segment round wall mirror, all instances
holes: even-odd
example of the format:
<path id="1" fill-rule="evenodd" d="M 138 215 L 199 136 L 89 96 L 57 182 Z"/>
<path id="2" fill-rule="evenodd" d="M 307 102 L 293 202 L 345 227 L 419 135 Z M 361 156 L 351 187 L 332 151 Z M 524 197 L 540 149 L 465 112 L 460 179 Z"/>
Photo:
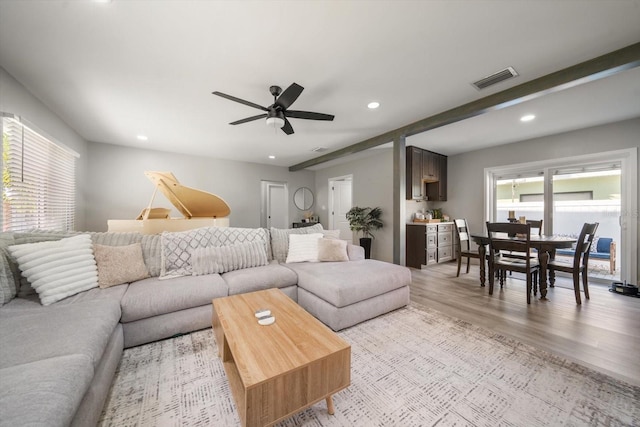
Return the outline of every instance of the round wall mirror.
<path id="1" fill-rule="evenodd" d="M 313 192 L 309 188 L 305 187 L 301 187 L 296 190 L 293 197 L 295 206 L 300 210 L 309 210 L 313 206 L 314 202 L 314 197 Z"/>

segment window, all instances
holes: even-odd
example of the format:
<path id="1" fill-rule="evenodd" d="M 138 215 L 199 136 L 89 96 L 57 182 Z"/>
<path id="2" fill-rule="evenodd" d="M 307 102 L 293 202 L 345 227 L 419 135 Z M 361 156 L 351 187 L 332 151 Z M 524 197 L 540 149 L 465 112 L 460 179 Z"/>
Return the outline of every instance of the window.
<path id="1" fill-rule="evenodd" d="M 62 231 L 73 230 L 75 225 L 75 166 L 77 154 L 65 147 L 52 141 L 24 123 L 18 117 L 2 114 L 2 169 L 3 175 L 2 198 L 2 231 L 22 231 L 34 229 L 44 229 Z"/>

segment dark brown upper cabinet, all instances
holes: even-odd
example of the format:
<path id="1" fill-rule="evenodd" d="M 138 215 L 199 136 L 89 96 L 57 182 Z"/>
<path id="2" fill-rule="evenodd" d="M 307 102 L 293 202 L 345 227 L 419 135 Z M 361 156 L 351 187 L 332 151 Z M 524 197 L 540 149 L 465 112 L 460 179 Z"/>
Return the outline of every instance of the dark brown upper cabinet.
<path id="1" fill-rule="evenodd" d="M 411 200 L 428 200 L 447 201 L 447 157 L 443 155 L 412 146 L 406 147 L 406 199 Z"/>

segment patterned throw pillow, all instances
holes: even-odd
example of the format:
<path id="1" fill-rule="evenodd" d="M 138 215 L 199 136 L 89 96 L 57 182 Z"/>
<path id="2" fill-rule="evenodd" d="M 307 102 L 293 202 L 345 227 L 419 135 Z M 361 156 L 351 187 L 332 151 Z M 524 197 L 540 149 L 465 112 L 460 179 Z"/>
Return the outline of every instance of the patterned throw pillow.
<path id="1" fill-rule="evenodd" d="M 267 251 L 268 243 L 268 231 L 263 228 L 252 229 L 248 228 L 216 227 L 206 227 L 182 232 L 163 232 L 161 236 L 162 261 L 160 279 L 191 275 L 193 271 L 191 261 L 192 252 L 196 249 L 210 247 L 218 247 L 247 242 L 261 242 Z"/>
<path id="2" fill-rule="evenodd" d="M 9 250 L 18 263 L 20 270 L 38 294 L 42 304 L 47 305 L 78 293 L 98 286 L 97 266 L 93 254 L 91 237 L 87 234 L 83 234 L 55 241 L 49 241 L 9 246 Z"/>
<path id="3" fill-rule="evenodd" d="M 283 263 L 286 261 L 289 250 L 289 234 L 302 234 L 321 233 L 323 229 L 322 224 L 316 224 L 312 226 L 301 228 L 284 229 L 270 228 L 271 238 L 271 247 L 273 256 L 278 262 Z"/>
<path id="4" fill-rule="evenodd" d="M 268 264 L 267 255 L 263 242 L 248 242 L 244 243 L 217 247 L 198 248 L 193 250 L 191 260 L 193 275 L 220 274 L 230 271 L 253 267 L 263 266 Z"/>
<path id="5" fill-rule="evenodd" d="M 134 244 L 123 246 L 109 246 L 94 244 L 94 255 L 97 263 L 99 288 L 103 288 L 128 283 L 149 277 L 149 272 L 144 262 L 141 243 L 134 243 Z"/>

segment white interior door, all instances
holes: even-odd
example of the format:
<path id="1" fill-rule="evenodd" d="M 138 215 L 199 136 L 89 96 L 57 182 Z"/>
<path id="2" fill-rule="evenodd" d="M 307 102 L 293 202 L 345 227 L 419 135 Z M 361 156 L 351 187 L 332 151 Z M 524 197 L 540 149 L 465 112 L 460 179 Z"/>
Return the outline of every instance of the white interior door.
<path id="1" fill-rule="evenodd" d="M 352 206 L 352 180 L 350 175 L 349 177 L 333 178 L 329 180 L 329 210 L 330 214 L 329 221 L 329 229 L 340 229 L 340 239 L 352 241 L 353 234 L 346 219 L 346 214 Z"/>
<path id="2" fill-rule="evenodd" d="M 286 183 L 276 182 L 262 181 L 262 199 L 261 222 L 261 226 L 268 228 L 272 227 L 277 228 L 289 228 L 288 209 L 288 191 Z"/>

